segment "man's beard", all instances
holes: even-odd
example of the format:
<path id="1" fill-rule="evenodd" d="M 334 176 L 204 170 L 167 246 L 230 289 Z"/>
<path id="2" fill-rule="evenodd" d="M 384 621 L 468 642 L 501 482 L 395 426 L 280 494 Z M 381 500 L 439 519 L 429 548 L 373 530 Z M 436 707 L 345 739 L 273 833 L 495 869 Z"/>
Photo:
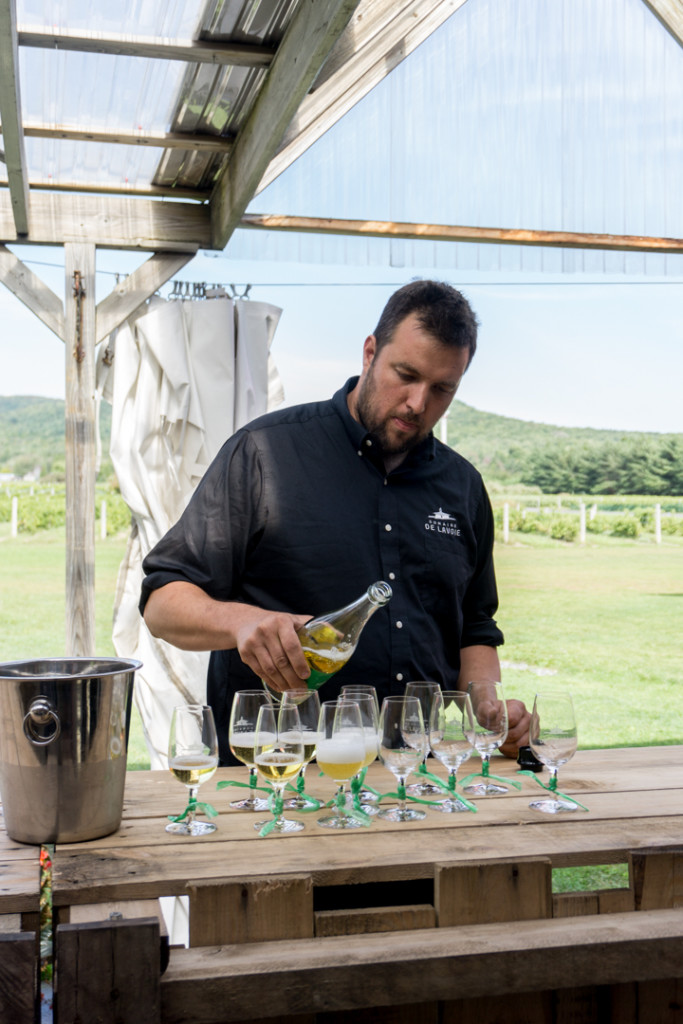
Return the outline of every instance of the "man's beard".
<path id="1" fill-rule="evenodd" d="M 383 455 L 393 455 L 406 453 L 420 443 L 428 435 L 420 429 L 403 439 L 394 440 L 390 438 L 386 422 L 395 414 L 391 414 L 383 420 L 379 418 L 375 410 L 375 403 L 376 389 L 371 369 L 359 391 L 356 407 L 356 413 L 360 421 L 371 436 L 380 449 Z M 401 414 L 400 418 L 406 422 L 420 423 L 419 418 L 406 414 Z"/>

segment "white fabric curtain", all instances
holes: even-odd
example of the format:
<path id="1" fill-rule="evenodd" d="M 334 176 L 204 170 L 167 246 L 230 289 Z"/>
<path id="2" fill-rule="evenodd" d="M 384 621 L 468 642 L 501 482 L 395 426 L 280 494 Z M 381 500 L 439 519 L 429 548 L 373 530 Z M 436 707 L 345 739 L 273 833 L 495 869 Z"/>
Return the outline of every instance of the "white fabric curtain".
<path id="1" fill-rule="evenodd" d="M 114 613 L 113 638 L 117 655 L 138 658 L 144 665 L 136 674 L 135 701 L 141 715 L 152 768 L 167 768 L 167 748 L 172 707 L 183 702 L 205 702 L 208 653 L 184 652 L 151 636 L 138 612 L 143 558 L 179 517 L 206 469 L 226 439 L 243 424 L 279 404 L 285 397 L 269 351 L 282 309 L 266 303 L 222 298 L 198 300 L 167 300 L 156 298 L 103 345 L 98 358 L 98 392 L 112 404 L 111 455 L 121 492 L 132 512 L 132 527 L 126 554 L 120 569 Z"/>

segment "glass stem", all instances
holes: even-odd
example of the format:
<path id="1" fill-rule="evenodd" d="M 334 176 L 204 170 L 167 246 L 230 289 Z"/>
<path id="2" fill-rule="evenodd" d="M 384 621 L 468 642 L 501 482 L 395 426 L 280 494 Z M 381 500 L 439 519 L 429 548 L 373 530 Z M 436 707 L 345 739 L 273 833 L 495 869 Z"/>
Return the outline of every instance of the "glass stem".
<path id="1" fill-rule="evenodd" d="M 482 777 L 487 778 L 489 777 L 489 761 L 490 755 L 486 753 L 482 753 Z"/>
<path id="2" fill-rule="evenodd" d="M 249 766 L 249 783 L 250 789 L 256 788 L 258 779 L 256 766 Z"/>
<path id="3" fill-rule="evenodd" d="M 398 784 L 397 790 L 399 802 L 398 805 L 398 810 L 400 816 L 405 812 L 406 808 L 405 776 L 397 776 Z"/>
<path id="4" fill-rule="evenodd" d="M 456 782 L 457 768 L 450 768 L 449 771 L 448 784 L 449 790 L 455 793 L 456 791 Z"/>
<path id="5" fill-rule="evenodd" d="M 335 797 L 337 808 L 341 814 L 345 814 L 346 790 L 346 782 L 338 783 L 338 788 Z"/>
<path id="6" fill-rule="evenodd" d="M 550 773 L 549 786 L 550 791 L 554 793 L 557 791 L 558 780 L 557 775 L 558 770 L 557 767 L 550 767 L 549 769 Z"/>
<path id="7" fill-rule="evenodd" d="M 188 807 L 187 824 L 189 828 L 195 820 L 198 786 L 189 787 Z"/>
<path id="8" fill-rule="evenodd" d="M 303 794 L 305 787 L 305 775 L 306 765 L 304 764 L 298 773 L 296 787 L 298 794 Z"/>

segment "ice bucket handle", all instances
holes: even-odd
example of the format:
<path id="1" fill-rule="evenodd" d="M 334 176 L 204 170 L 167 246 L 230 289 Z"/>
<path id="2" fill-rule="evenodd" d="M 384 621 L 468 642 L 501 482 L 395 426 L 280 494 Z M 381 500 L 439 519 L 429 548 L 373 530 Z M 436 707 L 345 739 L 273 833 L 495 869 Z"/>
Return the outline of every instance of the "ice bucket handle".
<path id="1" fill-rule="evenodd" d="M 57 739 L 61 731 L 61 724 L 56 709 L 46 696 L 38 696 L 32 701 L 28 711 L 23 720 L 23 730 L 30 742 L 37 746 L 45 746 Z M 51 722 L 52 728 L 50 732 L 44 731 Z"/>

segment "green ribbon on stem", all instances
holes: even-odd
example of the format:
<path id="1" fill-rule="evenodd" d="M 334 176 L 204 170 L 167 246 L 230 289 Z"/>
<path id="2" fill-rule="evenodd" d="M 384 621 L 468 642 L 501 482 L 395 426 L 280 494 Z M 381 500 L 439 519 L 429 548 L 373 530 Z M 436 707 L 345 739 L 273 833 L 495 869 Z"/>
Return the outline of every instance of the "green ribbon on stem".
<path id="1" fill-rule="evenodd" d="M 310 811 L 318 811 L 323 805 L 323 803 L 305 792 L 305 777 L 301 774 L 297 777 L 296 786 L 289 782 L 286 785 L 286 790 L 295 791 L 299 797 L 305 801 L 308 806 L 302 807 L 297 807 L 296 810 L 302 813 L 306 813 Z"/>
<path id="2" fill-rule="evenodd" d="M 222 789 L 229 786 L 236 786 L 242 788 L 249 788 L 252 790 L 257 790 L 268 793 L 272 792 L 271 787 L 261 787 L 257 786 L 257 776 L 249 776 L 249 783 L 244 783 L 236 781 L 220 781 L 216 783 L 216 789 Z"/>
<path id="3" fill-rule="evenodd" d="M 558 799 L 565 800 L 574 804 L 581 810 L 589 812 L 589 809 L 574 798 L 557 790 L 557 775 L 552 775 L 548 784 L 541 781 L 538 777 L 536 773 L 526 770 L 519 770 L 516 774 L 527 776 L 533 779 L 540 786 L 555 795 Z"/>
<path id="4" fill-rule="evenodd" d="M 466 776 L 461 782 L 461 786 L 464 786 L 472 780 L 476 778 L 492 779 L 503 784 L 509 784 L 521 791 L 521 783 L 511 778 L 505 778 L 490 774 L 490 769 L 489 760 L 482 761 L 482 771 L 479 773 L 472 773 Z"/>
<path id="5" fill-rule="evenodd" d="M 380 801 L 385 798 L 397 799 L 400 801 L 407 801 L 415 802 L 429 806 L 439 806 L 439 801 L 435 801 L 419 798 L 407 793 L 405 785 L 399 785 L 396 792 L 389 792 L 382 794 L 378 794 Z"/>
<path id="6" fill-rule="evenodd" d="M 445 782 L 434 774 L 425 769 L 423 772 L 421 768 L 412 774 L 420 774 L 449 794 L 454 795 L 456 799 L 462 802 L 470 811 L 477 812 L 478 808 L 473 803 L 457 792 L 456 785 L 456 776 L 449 774 L 447 781 Z M 439 801 L 423 801 L 438 806 Z"/>
<path id="7" fill-rule="evenodd" d="M 217 817 L 218 813 L 216 809 L 211 804 L 204 802 L 200 802 L 191 797 L 188 804 L 182 814 L 177 816 L 168 815 L 169 821 L 176 823 L 184 820 L 192 813 L 199 811 L 203 812 L 206 816 L 212 818 Z"/>

